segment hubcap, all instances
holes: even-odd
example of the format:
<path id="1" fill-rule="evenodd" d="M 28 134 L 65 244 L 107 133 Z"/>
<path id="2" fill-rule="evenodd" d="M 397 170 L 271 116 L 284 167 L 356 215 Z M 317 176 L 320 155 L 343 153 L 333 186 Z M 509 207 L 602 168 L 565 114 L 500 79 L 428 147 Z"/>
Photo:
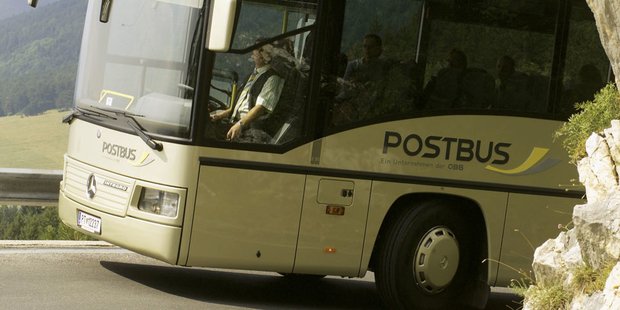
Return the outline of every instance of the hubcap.
<path id="1" fill-rule="evenodd" d="M 429 230 L 418 245 L 414 254 L 413 271 L 417 282 L 420 287 L 428 293 L 435 294 L 442 292 L 452 281 L 456 273 L 459 262 L 459 254 L 458 243 L 453 232 L 446 227 L 436 227 Z"/>

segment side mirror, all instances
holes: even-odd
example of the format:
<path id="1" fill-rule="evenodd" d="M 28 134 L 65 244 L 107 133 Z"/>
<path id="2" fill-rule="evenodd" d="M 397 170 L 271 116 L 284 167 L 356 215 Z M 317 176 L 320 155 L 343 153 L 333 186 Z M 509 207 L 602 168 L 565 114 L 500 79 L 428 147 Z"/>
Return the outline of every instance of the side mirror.
<path id="1" fill-rule="evenodd" d="M 28 3 L 31 7 L 36 8 L 37 4 L 38 4 L 38 0 L 28 0 Z"/>
<path id="2" fill-rule="evenodd" d="M 206 42 L 208 49 L 212 51 L 223 52 L 230 50 L 237 10 L 237 0 L 215 0 L 213 3 L 212 10 L 209 21 L 208 30 L 208 36 Z"/>

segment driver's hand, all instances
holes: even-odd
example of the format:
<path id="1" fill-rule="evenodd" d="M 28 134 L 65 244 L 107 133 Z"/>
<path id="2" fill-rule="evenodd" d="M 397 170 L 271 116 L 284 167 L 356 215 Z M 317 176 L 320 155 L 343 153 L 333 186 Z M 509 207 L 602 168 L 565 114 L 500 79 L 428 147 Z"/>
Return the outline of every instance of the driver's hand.
<path id="1" fill-rule="evenodd" d="M 211 115 L 211 120 L 214 121 L 218 121 L 226 117 L 227 117 L 227 111 L 225 110 L 219 110 L 212 114 Z"/>
<path id="2" fill-rule="evenodd" d="M 231 141 L 234 140 L 239 137 L 242 131 L 241 124 L 238 122 L 237 122 L 230 128 L 227 134 L 227 139 Z"/>

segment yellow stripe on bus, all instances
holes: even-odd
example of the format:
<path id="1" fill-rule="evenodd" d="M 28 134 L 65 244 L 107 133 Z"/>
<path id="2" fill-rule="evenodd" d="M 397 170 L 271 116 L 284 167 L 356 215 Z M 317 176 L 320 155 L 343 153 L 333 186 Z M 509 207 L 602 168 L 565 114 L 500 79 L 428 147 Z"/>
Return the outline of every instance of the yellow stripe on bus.
<path id="1" fill-rule="evenodd" d="M 517 174 L 522 173 L 530 169 L 542 160 L 549 151 L 550 150 L 546 148 L 534 147 L 532 151 L 526 160 L 520 165 L 512 169 L 503 169 L 499 168 L 489 165 L 486 166 L 485 169 L 504 174 Z"/>

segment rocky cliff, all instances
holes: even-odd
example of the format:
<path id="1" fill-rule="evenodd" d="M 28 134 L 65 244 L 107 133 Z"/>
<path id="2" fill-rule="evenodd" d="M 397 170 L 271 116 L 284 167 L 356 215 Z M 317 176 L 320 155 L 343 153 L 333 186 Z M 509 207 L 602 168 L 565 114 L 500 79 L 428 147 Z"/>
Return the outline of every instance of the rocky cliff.
<path id="1" fill-rule="evenodd" d="M 620 35 L 620 1 L 614 0 L 586 0 L 594 14 L 601 41 L 614 69 L 616 80 L 616 85 L 620 85 L 620 63 Z"/>
<path id="2" fill-rule="evenodd" d="M 580 181 L 586 186 L 587 204 L 575 206 L 573 213 L 573 227 L 563 232 L 555 239 L 549 240 L 536 249 L 533 266 L 536 278 L 536 287 L 531 289 L 539 289 L 560 288 L 562 301 L 560 309 L 620 309 L 620 185 L 619 181 L 620 169 L 620 121 L 616 120 L 603 133 L 591 135 L 586 144 L 587 156 L 578 162 Z M 526 294 L 524 309 L 541 309 L 545 307 Z M 600 286 L 587 284 L 599 281 Z"/>

